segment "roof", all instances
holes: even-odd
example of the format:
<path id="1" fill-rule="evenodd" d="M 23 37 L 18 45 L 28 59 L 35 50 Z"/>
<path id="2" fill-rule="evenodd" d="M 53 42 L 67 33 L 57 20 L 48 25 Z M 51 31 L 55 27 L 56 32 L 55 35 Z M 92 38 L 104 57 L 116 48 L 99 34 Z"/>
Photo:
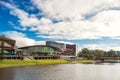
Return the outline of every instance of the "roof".
<path id="1" fill-rule="evenodd" d="M 15 44 L 16 41 L 12 39 L 4 37 L 5 36 L 0 36 L 0 41 L 2 40 L 4 41 L 5 48 L 6 47 L 8 47 L 12 48 L 16 45 Z M 1 46 L 1 42 L 0 42 L 0 46 Z"/>
<path id="2" fill-rule="evenodd" d="M 34 45 L 32 46 L 27 46 L 17 48 L 19 49 L 26 49 L 32 47 L 50 47 L 54 49 L 55 50 L 62 50 L 60 49 L 52 46 L 42 45 Z"/>

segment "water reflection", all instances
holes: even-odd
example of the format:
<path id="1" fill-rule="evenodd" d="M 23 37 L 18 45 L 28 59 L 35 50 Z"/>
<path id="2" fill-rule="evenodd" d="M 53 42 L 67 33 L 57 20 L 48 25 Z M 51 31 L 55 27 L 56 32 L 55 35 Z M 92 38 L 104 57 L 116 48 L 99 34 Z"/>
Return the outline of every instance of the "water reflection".
<path id="1" fill-rule="evenodd" d="M 4 69 L 0 69 L 0 80 L 14 80 L 14 73 L 13 68 L 8 68 Z"/>
<path id="2" fill-rule="evenodd" d="M 119 75 L 120 71 L 119 66 L 120 68 L 120 64 L 119 63 L 115 64 L 111 64 L 106 63 L 102 64 L 67 64 L 53 65 L 49 65 L 33 66 L 24 67 L 8 68 L 1 68 L 0 71 L 0 80 L 120 80 L 120 76 Z"/>

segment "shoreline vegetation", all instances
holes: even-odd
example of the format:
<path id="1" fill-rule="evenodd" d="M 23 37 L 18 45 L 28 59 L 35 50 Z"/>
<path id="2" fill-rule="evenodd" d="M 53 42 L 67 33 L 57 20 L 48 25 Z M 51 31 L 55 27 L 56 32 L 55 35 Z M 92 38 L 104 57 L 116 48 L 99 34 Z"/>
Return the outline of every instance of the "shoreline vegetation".
<path id="1" fill-rule="evenodd" d="M 57 59 L 55 60 L 4 60 L 0 61 L 0 68 L 11 67 L 25 66 L 36 65 L 42 65 L 55 64 L 60 64 L 73 63 L 75 62 L 80 63 L 91 63 L 94 61 L 92 60 L 63 60 Z"/>

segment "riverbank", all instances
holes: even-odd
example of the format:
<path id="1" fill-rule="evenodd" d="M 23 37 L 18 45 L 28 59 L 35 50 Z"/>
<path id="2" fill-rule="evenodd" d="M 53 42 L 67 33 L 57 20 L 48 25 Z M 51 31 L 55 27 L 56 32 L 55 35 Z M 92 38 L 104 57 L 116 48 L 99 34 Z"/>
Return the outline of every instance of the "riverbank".
<path id="1" fill-rule="evenodd" d="M 93 63 L 95 61 L 93 60 L 87 60 L 81 59 L 83 60 L 75 60 L 76 62 L 81 63 Z"/>
<path id="2" fill-rule="evenodd" d="M 70 61 L 65 60 L 61 60 L 57 59 L 59 60 L 4 60 L 0 61 L 0 68 L 6 67 L 10 67 L 21 66 L 36 65 L 40 65 L 53 64 L 60 64 L 69 63 Z"/>
<path id="3" fill-rule="evenodd" d="M 54 60 L 4 60 L 0 61 L 0 68 L 6 67 L 10 67 L 23 66 L 36 65 L 40 65 L 53 64 L 62 64 L 75 62 L 82 63 L 93 63 L 93 60 L 65 60 L 58 59 Z"/>

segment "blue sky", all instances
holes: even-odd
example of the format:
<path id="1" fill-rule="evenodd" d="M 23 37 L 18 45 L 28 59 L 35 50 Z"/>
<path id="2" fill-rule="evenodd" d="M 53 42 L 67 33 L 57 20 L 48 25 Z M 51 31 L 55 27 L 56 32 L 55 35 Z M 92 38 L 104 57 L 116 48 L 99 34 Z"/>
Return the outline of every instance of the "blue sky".
<path id="1" fill-rule="evenodd" d="M 120 50 L 120 1 L 118 0 L 99 0 L 101 1 L 95 0 L 67 0 L 0 0 L 0 27 L 1 27 L 0 31 L 0 35 L 4 35 L 3 34 L 7 37 L 12 38 L 16 40 L 16 45 L 20 47 L 25 46 L 37 44 L 44 44 L 44 41 L 51 40 L 61 41 L 65 42 L 76 43 L 79 47 L 80 48 L 84 48 L 86 47 L 90 49 L 97 49 L 110 50 L 108 49 Z"/>

